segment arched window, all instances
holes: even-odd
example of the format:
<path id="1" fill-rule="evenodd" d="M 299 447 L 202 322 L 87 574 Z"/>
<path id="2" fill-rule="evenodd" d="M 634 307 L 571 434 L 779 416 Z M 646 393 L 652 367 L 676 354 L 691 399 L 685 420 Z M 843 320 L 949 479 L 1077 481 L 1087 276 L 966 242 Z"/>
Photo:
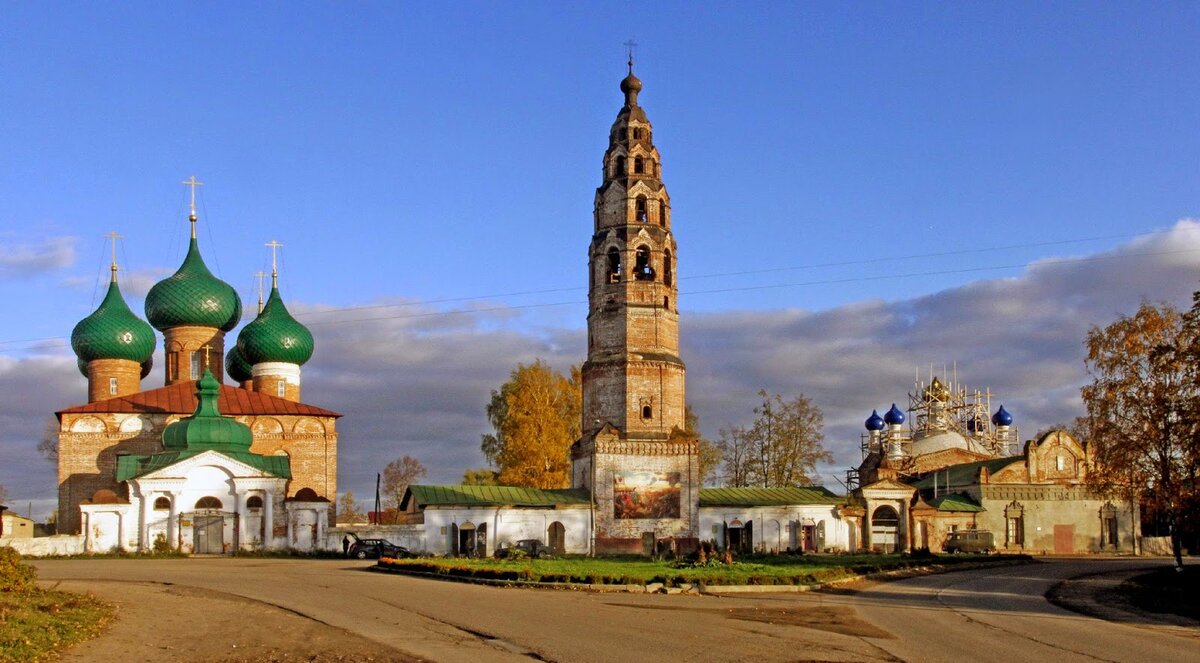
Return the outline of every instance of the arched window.
<path id="1" fill-rule="evenodd" d="M 635 207 L 636 212 L 635 215 L 637 221 L 645 223 L 648 219 L 647 204 L 647 199 L 643 196 L 639 196 L 636 200 Z"/>
<path id="2" fill-rule="evenodd" d="M 634 164 L 634 170 L 635 174 L 640 174 L 644 173 L 644 162 L 643 158 L 639 156 L 640 157 L 635 157 Z"/>
<path id="3" fill-rule="evenodd" d="M 672 272 L 673 265 L 672 264 L 672 256 L 670 250 L 664 250 L 663 265 L 663 283 L 668 286 L 672 285 L 672 281 L 673 277 Z"/>
<path id="4" fill-rule="evenodd" d="M 617 156 L 616 161 L 615 176 L 622 176 L 625 174 L 626 166 L 626 160 L 624 156 Z"/>
<path id="5" fill-rule="evenodd" d="M 651 419 L 653 414 L 652 406 L 648 404 L 644 404 L 641 409 L 641 415 L 643 419 Z"/>
<path id="6" fill-rule="evenodd" d="M 610 283 L 616 283 L 620 282 L 622 269 L 620 253 L 616 247 L 613 247 L 608 250 L 607 256 L 608 260 L 608 274 Z"/>
<path id="7" fill-rule="evenodd" d="M 636 252 L 636 261 L 633 273 L 635 280 L 653 280 L 656 275 L 651 265 L 649 248 L 643 245 L 639 247 Z"/>
<path id="8" fill-rule="evenodd" d="M 635 141 L 641 139 L 642 135 L 642 130 L 639 128 L 634 128 L 632 131 L 632 137 Z"/>
<path id="9" fill-rule="evenodd" d="M 252 509 L 259 508 L 263 508 L 264 503 L 262 497 L 255 495 L 248 498 L 246 502 L 246 507 Z"/>
<path id="10" fill-rule="evenodd" d="M 164 496 L 159 496 L 161 497 L 156 498 L 153 504 L 153 510 L 170 510 L 170 499 Z"/>
<path id="11" fill-rule="evenodd" d="M 222 503 L 217 497 L 207 496 L 199 499 L 196 503 L 194 509 L 222 509 Z"/>

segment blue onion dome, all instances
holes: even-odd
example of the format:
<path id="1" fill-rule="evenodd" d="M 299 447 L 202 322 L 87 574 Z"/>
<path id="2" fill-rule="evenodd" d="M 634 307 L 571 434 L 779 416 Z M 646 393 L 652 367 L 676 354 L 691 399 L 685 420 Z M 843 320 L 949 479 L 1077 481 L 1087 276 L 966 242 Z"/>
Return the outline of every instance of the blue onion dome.
<path id="1" fill-rule="evenodd" d="M 1011 426 L 1013 419 L 1012 415 L 1005 409 L 1003 405 L 1000 405 L 999 409 L 994 414 L 991 420 L 994 425 L 999 426 Z"/>
<path id="2" fill-rule="evenodd" d="M 899 425 L 905 422 L 906 418 L 903 412 L 899 410 L 895 403 L 893 403 L 890 409 L 884 416 L 885 423 L 889 425 Z"/>
<path id="3" fill-rule="evenodd" d="M 885 427 L 885 423 L 882 417 L 878 414 L 876 410 L 873 410 L 871 415 L 865 420 L 865 426 L 868 431 L 875 432 L 883 430 Z"/>
<path id="4" fill-rule="evenodd" d="M 80 361 L 85 362 L 100 359 L 121 359 L 142 363 L 151 357 L 156 344 L 156 337 L 153 329 L 131 311 L 121 294 L 114 275 L 104 299 L 95 311 L 76 325 L 71 333 L 71 346 Z"/>
<path id="5" fill-rule="evenodd" d="M 197 383 L 197 406 L 193 414 L 169 424 L 162 433 L 163 448 L 168 450 L 248 452 L 252 442 L 252 434 L 250 428 L 231 417 L 221 415 L 218 409 L 218 400 L 220 385 L 209 369 L 205 368 L 204 374 Z"/>
<path id="6" fill-rule="evenodd" d="M 282 362 L 301 365 L 310 359 L 314 350 L 314 341 L 311 332 L 288 312 L 277 289 L 274 285 L 261 313 L 239 333 L 236 348 L 246 362 L 253 365 L 263 362 Z"/>
<path id="7" fill-rule="evenodd" d="M 976 433 L 983 429 L 982 422 L 978 416 L 972 416 L 967 419 L 966 426 L 968 431 L 972 433 Z"/>
<path id="8" fill-rule="evenodd" d="M 225 332 L 233 329 L 241 319 L 242 305 L 236 291 L 228 284 L 214 276 L 206 266 L 199 252 L 197 240 L 192 237 L 187 255 L 176 273 L 153 286 L 145 299 L 145 311 L 150 324 L 160 331 L 179 326 L 192 326 L 217 328 Z"/>
<path id="9" fill-rule="evenodd" d="M 225 364 L 226 374 L 232 379 L 239 384 L 249 381 L 252 377 L 252 366 L 244 359 L 235 345 L 226 355 Z"/>

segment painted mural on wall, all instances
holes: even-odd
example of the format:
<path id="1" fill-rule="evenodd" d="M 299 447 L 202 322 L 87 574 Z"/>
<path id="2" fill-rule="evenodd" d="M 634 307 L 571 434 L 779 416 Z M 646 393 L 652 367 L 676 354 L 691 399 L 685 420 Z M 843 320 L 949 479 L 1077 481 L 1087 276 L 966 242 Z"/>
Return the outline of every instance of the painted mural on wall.
<path id="1" fill-rule="evenodd" d="M 642 519 L 679 518 L 681 511 L 681 485 L 679 472 L 664 473 L 649 471 L 625 471 L 614 474 L 614 518 L 619 519 Z"/>

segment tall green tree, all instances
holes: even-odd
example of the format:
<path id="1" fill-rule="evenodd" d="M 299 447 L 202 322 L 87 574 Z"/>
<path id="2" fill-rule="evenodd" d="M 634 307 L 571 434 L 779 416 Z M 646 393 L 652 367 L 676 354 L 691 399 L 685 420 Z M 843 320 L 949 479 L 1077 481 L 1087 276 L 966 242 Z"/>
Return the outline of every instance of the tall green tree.
<path id="1" fill-rule="evenodd" d="M 1087 409 L 1087 438 L 1092 445 L 1093 465 L 1088 474 L 1088 483 L 1098 492 L 1126 496 L 1140 495 L 1169 521 L 1176 567 L 1182 569 L 1181 528 L 1186 510 L 1197 498 L 1197 475 L 1200 464 L 1198 414 L 1197 360 L 1200 356 L 1200 294 L 1191 310 L 1183 317 L 1172 305 L 1143 303 L 1132 317 L 1123 315 L 1106 327 L 1093 327 L 1086 336 L 1086 366 L 1092 381 L 1080 390 Z"/>
<path id="2" fill-rule="evenodd" d="M 519 364 L 500 388 L 493 391 L 486 410 L 495 432 L 481 436 L 481 449 L 490 462 L 498 471 L 498 480 L 500 484 L 546 488 L 559 488 L 569 486 L 570 476 L 569 447 L 581 434 L 582 389 L 580 368 L 572 367 L 569 378 L 552 369 L 539 358 L 531 365 Z"/>

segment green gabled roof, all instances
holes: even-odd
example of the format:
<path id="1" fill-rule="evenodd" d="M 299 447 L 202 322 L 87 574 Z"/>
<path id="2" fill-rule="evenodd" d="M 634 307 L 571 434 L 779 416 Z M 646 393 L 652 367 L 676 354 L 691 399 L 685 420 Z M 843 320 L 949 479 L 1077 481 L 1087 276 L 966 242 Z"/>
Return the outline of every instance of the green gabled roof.
<path id="1" fill-rule="evenodd" d="M 986 467 L 989 473 L 992 474 L 1016 462 L 1024 461 L 1024 456 L 1011 456 L 1002 458 L 992 459 L 948 466 L 930 473 L 922 479 L 910 483 L 914 487 L 920 489 L 933 488 L 935 474 L 938 487 L 968 485 L 976 482 L 981 469 Z"/>
<path id="2" fill-rule="evenodd" d="M 954 493 L 941 496 L 927 502 L 939 511 L 966 512 L 982 512 L 986 510 L 968 495 L 961 493 Z"/>
<path id="3" fill-rule="evenodd" d="M 549 507 L 571 505 L 590 505 L 590 495 L 585 489 L 543 489 L 523 487 L 462 485 L 451 486 L 413 485 L 408 487 L 404 502 L 405 507 L 412 498 L 422 507 L 435 506 L 508 506 Z"/>
<path id="4" fill-rule="evenodd" d="M 804 504 L 839 504 L 845 501 L 844 496 L 837 495 L 822 486 L 808 486 L 806 487 L 771 488 L 751 488 L 747 487 L 729 488 L 701 488 L 700 493 L 700 506 L 780 506 Z"/>
<path id="5" fill-rule="evenodd" d="M 204 452 L 205 450 L 165 451 L 147 456 L 126 455 L 117 457 L 116 480 L 120 482 L 127 481 L 170 466 Z M 278 477 L 291 479 L 289 458 L 285 456 L 265 456 L 248 452 L 216 451 L 222 455 Z"/>

